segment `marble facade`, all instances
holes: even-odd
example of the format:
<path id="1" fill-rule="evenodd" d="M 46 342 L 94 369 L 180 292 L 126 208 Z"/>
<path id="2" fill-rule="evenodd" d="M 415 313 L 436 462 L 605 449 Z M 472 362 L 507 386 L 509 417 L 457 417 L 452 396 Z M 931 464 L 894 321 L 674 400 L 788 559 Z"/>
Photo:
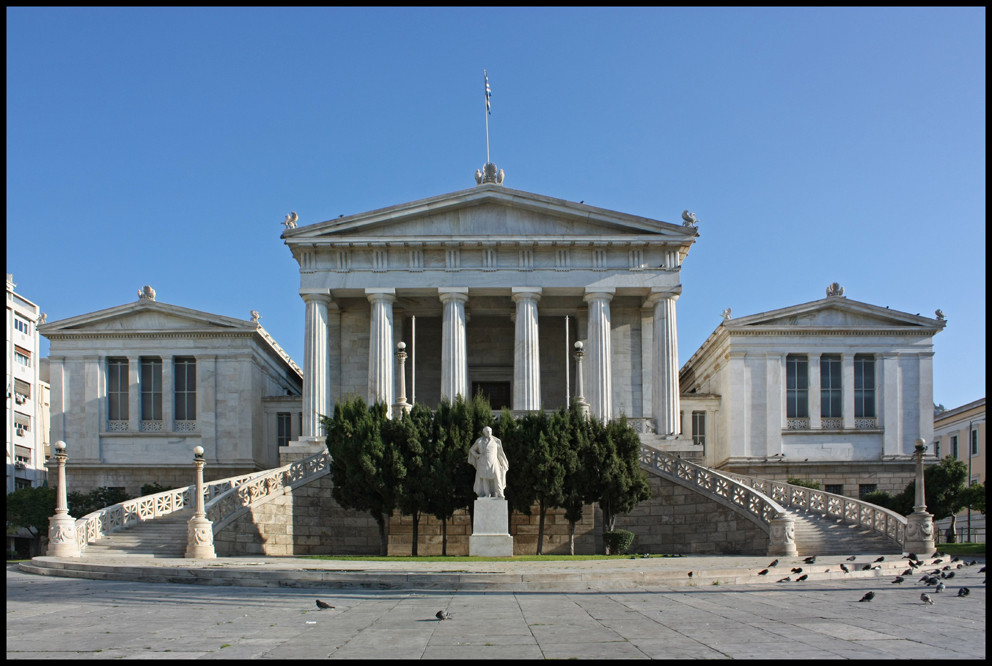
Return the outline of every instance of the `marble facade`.
<path id="1" fill-rule="evenodd" d="M 320 442 L 320 414 L 331 414 L 335 403 L 351 393 L 392 405 L 400 384 L 395 359 L 398 342 L 406 343 L 405 384 L 408 399 L 434 407 L 442 400 L 485 392 L 493 404 L 521 411 L 564 407 L 575 387 L 574 341 L 585 342 L 584 389 L 593 415 L 606 419 L 624 415 L 642 419 L 661 434 L 679 435 L 678 357 L 675 302 L 681 290 L 680 267 L 697 235 L 695 226 L 658 221 L 521 191 L 484 181 L 473 188 L 364 213 L 287 229 L 282 236 L 300 267 L 300 294 L 306 304 L 303 409 L 303 439 Z"/>

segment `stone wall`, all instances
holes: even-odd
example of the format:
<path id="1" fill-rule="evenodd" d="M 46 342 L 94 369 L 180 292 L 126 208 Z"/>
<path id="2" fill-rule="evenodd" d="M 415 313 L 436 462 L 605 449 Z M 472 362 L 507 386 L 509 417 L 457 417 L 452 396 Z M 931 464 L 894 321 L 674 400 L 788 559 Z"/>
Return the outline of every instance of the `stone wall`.
<path id="1" fill-rule="evenodd" d="M 731 472 L 760 479 L 782 482 L 787 482 L 787 478 L 797 478 L 820 483 L 820 490 L 826 490 L 826 485 L 843 485 L 843 496 L 859 499 L 859 487 L 863 484 L 875 485 L 877 490 L 886 492 L 892 495 L 900 494 L 915 477 L 915 463 L 911 461 L 876 461 L 860 463 L 853 462 L 837 463 L 816 462 L 806 463 L 782 463 L 739 465 L 728 465 L 722 469 Z"/>
<path id="2" fill-rule="evenodd" d="M 719 503 L 683 486 L 649 474 L 648 479 L 652 494 L 651 498 L 641 503 L 630 513 L 617 517 L 616 528 L 632 531 L 636 535 L 630 552 L 661 554 L 723 554 L 764 555 L 768 550 L 768 534 L 748 518 Z"/>

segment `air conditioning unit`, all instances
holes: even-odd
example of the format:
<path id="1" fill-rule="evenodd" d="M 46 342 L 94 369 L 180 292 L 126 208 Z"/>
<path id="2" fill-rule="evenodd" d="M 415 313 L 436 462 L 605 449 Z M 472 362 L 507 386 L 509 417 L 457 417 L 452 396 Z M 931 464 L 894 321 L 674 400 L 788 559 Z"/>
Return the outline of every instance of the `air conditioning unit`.
<path id="1" fill-rule="evenodd" d="M 26 402 L 26 397 L 22 395 L 18 394 L 15 394 L 15 400 L 17 404 L 22 404 Z"/>
<path id="2" fill-rule="evenodd" d="M 26 468 L 26 464 L 22 461 L 15 461 L 15 469 L 21 470 Z"/>

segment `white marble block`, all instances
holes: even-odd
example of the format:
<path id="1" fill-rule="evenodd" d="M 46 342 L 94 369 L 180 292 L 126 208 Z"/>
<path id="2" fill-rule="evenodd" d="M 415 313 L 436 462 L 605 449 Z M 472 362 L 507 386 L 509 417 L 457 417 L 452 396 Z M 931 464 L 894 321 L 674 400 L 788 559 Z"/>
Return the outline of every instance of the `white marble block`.
<path id="1" fill-rule="evenodd" d="M 513 555 L 513 538 L 508 532 L 508 505 L 506 499 L 494 498 L 477 498 L 474 505 L 473 533 L 470 538 L 470 556 L 509 557 Z"/>

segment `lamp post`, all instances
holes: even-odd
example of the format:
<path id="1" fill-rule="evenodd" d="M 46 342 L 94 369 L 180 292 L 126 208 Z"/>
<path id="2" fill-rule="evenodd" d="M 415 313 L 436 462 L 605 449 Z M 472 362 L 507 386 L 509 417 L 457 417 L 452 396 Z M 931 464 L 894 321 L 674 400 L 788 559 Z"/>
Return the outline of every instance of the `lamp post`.
<path id="1" fill-rule="evenodd" d="M 48 556 L 63 557 L 79 557 L 80 553 L 75 526 L 75 519 L 68 514 L 65 466 L 67 458 L 65 441 L 58 440 L 54 445 L 56 452 L 55 456 L 58 466 L 58 482 L 55 513 L 50 519 Z"/>
<path id="2" fill-rule="evenodd" d="M 205 450 L 200 446 L 195 446 L 194 451 L 194 463 L 196 470 L 196 487 L 195 511 L 194 516 L 188 522 L 186 558 L 207 559 L 216 558 L 213 541 L 212 522 L 206 519 L 204 500 L 203 468 L 205 464 L 203 455 Z"/>
<path id="3" fill-rule="evenodd" d="M 907 526 L 903 552 L 921 553 L 919 554 L 935 552 L 935 542 L 933 516 L 926 512 L 923 461 L 926 448 L 925 440 L 918 438 L 915 443 L 914 455 L 916 463 L 916 485 L 914 511 L 907 518 Z"/>
<path id="4" fill-rule="evenodd" d="M 401 341 L 397 343 L 397 349 L 396 356 L 399 374 L 399 394 L 396 402 L 393 406 L 393 417 L 398 418 L 402 416 L 401 410 L 408 413 L 412 406 L 406 401 L 405 362 L 407 356 L 405 343 Z"/>
<path id="5" fill-rule="evenodd" d="M 584 354 L 583 345 L 582 341 L 576 341 L 574 345 L 575 350 L 576 370 L 576 395 L 572 403 L 578 406 L 580 412 L 583 416 L 588 418 L 590 411 L 590 406 L 583 396 L 583 379 L 582 362 Z"/>

